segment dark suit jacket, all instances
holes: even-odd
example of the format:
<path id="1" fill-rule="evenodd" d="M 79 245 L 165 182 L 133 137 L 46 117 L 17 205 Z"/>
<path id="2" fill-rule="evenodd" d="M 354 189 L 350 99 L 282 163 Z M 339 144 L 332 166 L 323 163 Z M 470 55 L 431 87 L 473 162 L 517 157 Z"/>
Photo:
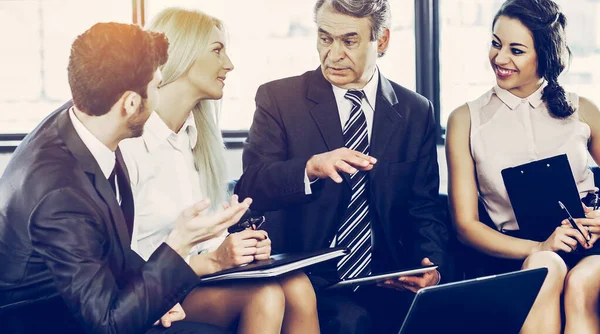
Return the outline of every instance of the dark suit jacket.
<path id="1" fill-rule="evenodd" d="M 78 319 L 78 330 L 102 333 L 136 333 L 144 331 L 186 295 L 197 280 L 197 276 L 178 254 L 164 244 L 145 262 L 130 249 L 130 239 L 124 215 L 108 182 L 97 163 L 74 129 L 68 114 L 71 103 L 67 103 L 49 116 L 25 138 L 14 154 L 0 182 L 0 312 L 17 308 L 35 322 L 37 314 L 27 314 L 27 305 L 34 309 L 36 304 L 58 299 L 50 304 L 58 306 L 48 309 L 56 326 L 66 325 L 70 319 Z M 116 155 L 124 167 L 121 154 L 117 150 Z"/>
<path id="2" fill-rule="evenodd" d="M 349 175 L 343 174 L 344 182 L 338 185 L 329 179 L 322 179 L 312 185 L 312 196 L 305 195 L 304 175 L 306 163 L 311 156 L 343 147 L 344 143 L 337 105 L 330 83 L 323 77 L 321 69 L 298 76 L 267 83 L 259 88 L 256 97 L 257 108 L 243 154 L 244 172 L 236 186 L 236 193 L 253 198 L 252 209 L 260 211 L 278 210 L 270 214 L 266 229 L 270 232 L 274 251 L 308 251 L 328 247 L 335 234 L 350 197 Z M 420 264 L 422 258 L 429 257 L 432 262 L 439 264 L 443 279 L 448 277 L 445 272 L 447 260 L 445 254 L 448 232 L 442 220 L 443 214 L 438 204 L 439 176 L 436 148 L 436 130 L 431 103 L 427 99 L 388 80 L 380 75 L 370 146 L 370 152 L 378 161 L 369 173 L 369 201 L 373 220 L 374 242 L 373 271 L 387 271 Z"/>

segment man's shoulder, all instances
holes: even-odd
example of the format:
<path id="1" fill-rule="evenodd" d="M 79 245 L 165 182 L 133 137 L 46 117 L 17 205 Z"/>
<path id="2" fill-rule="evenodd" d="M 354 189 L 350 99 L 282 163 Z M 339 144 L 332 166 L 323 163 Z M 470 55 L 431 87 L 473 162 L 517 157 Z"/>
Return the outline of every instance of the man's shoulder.
<path id="1" fill-rule="evenodd" d="M 82 171 L 75 158 L 68 149 L 58 132 L 56 121 L 60 109 L 51 114 L 30 133 L 24 139 L 13 154 L 0 181 L 0 191 L 9 193 L 28 192 L 32 199 L 36 195 L 40 196 L 53 190 L 71 185 L 75 183 L 77 172 Z"/>
<path id="2" fill-rule="evenodd" d="M 393 81 L 386 78 L 386 79 L 390 84 L 394 91 L 400 103 L 407 103 L 414 104 L 420 107 L 429 108 L 430 101 L 424 96 Z"/>

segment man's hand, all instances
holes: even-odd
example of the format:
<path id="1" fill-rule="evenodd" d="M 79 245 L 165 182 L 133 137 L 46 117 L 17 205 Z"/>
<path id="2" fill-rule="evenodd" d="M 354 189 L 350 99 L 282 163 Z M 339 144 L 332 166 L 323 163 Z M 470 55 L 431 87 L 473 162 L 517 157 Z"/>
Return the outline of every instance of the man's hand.
<path id="1" fill-rule="evenodd" d="M 239 203 L 237 195 L 233 195 L 230 202 L 227 207 L 211 215 L 206 212 L 210 205 L 209 200 L 203 200 L 183 210 L 175 222 L 175 227 L 168 237 L 166 243 L 183 257 L 187 256 L 191 247 L 200 242 L 211 239 L 221 234 L 226 229 L 237 222 L 250 206 L 252 201 L 249 197 Z"/>
<path id="2" fill-rule="evenodd" d="M 428 286 L 432 286 L 437 285 L 440 279 L 439 273 L 437 270 L 433 270 L 419 275 L 405 276 L 394 279 L 387 280 L 382 283 L 378 283 L 378 287 L 379 286 L 396 289 L 397 290 L 409 290 L 415 293 L 419 290 Z M 423 266 L 434 265 L 428 258 L 424 258 L 421 263 Z"/>
<path id="3" fill-rule="evenodd" d="M 254 261 L 256 259 L 268 259 L 270 255 L 270 242 L 265 231 L 258 231 L 249 229 L 239 232 L 230 234 L 218 248 L 213 253 L 211 257 L 216 265 L 216 271 L 218 271 L 234 267 Z"/>
<path id="4" fill-rule="evenodd" d="M 174 322 L 179 321 L 184 319 L 186 315 L 183 309 L 179 303 L 177 303 L 174 307 L 154 323 L 154 327 L 160 323 L 163 327 L 167 328 L 170 327 L 172 322 Z"/>
<path id="5" fill-rule="evenodd" d="M 371 170 L 377 161 L 375 158 L 353 150 L 344 147 L 332 151 L 312 156 L 308 161 L 306 165 L 306 170 L 309 180 L 312 181 L 317 178 L 321 179 L 330 178 L 337 183 L 342 183 L 342 178 L 338 172 L 344 172 L 352 175 L 358 171 L 358 170 L 365 171 Z"/>

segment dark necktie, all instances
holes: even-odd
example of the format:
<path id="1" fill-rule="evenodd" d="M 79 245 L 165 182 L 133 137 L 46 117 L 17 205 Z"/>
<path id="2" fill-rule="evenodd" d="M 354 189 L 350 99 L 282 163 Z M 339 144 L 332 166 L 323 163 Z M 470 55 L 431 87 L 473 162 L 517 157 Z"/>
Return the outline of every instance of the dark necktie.
<path id="1" fill-rule="evenodd" d="M 130 238 L 132 236 L 134 216 L 134 206 L 133 197 L 129 181 L 121 162 L 122 159 L 120 151 L 116 151 L 117 156 L 115 160 L 115 166 L 108 179 L 112 189 L 116 196 L 116 188 L 118 184 L 120 200 L 121 198 L 120 207 L 124 216 L 129 234 Z"/>
<path id="2" fill-rule="evenodd" d="M 367 193 L 368 193 L 368 173 L 360 171 L 350 176 L 351 194 L 350 201 L 343 217 L 342 222 L 338 229 L 337 240 L 337 245 L 350 248 L 350 253 L 339 261 L 337 265 L 339 278 L 344 279 L 367 275 L 371 273 L 371 226 Z M 345 147 L 369 155 L 369 145 L 366 118 L 361 107 L 364 94 L 363 90 L 349 90 L 344 96 L 352 102 L 352 107 L 349 118 L 344 127 L 343 132 Z"/>

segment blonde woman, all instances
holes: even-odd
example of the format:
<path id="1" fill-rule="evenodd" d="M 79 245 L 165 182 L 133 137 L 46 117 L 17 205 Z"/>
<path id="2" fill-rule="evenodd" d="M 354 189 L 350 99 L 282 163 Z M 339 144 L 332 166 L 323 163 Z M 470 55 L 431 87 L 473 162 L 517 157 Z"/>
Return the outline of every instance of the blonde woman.
<path id="1" fill-rule="evenodd" d="M 144 127 L 144 136 L 122 143 L 121 147 L 130 173 L 136 208 L 135 229 L 132 246 L 145 259 L 164 241 L 181 209 L 203 198 L 209 198 L 212 212 L 219 210 L 226 196 L 226 179 L 223 141 L 217 123 L 215 101 L 222 98 L 226 76 L 234 67 L 226 52 L 226 42 L 222 21 L 201 12 L 171 8 L 160 12 L 147 27 L 148 30 L 165 33 L 169 40 L 168 61 L 160 68 L 164 79 L 159 86 L 160 103 Z M 227 328 L 237 327 L 239 333 L 319 333 L 315 294 L 305 273 L 295 273 L 278 280 L 254 282 L 232 283 L 199 288 L 191 292 L 182 303 L 187 320 L 204 322 Z M 198 244 L 189 260 L 205 265 L 209 273 L 257 260 L 270 257 L 271 243 L 265 231 L 246 230 Z"/>

